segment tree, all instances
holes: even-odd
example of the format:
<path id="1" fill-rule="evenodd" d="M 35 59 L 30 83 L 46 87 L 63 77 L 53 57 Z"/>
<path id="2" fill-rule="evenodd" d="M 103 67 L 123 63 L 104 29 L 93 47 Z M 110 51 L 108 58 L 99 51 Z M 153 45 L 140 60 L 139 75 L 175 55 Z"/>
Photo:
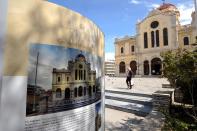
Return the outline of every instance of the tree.
<path id="1" fill-rule="evenodd" d="M 195 50 L 193 51 L 188 50 L 184 49 L 179 49 L 177 50 L 176 50 L 164 52 L 161 54 L 163 58 L 163 63 L 164 67 L 163 72 L 163 76 L 167 78 L 172 86 L 172 87 L 176 88 L 179 87 L 183 94 L 183 102 L 184 106 L 186 103 L 192 105 L 192 112 L 185 112 L 190 116 L 196 121 L 197 121 L 196 107 L 197 107 L 197 53 Z"/>

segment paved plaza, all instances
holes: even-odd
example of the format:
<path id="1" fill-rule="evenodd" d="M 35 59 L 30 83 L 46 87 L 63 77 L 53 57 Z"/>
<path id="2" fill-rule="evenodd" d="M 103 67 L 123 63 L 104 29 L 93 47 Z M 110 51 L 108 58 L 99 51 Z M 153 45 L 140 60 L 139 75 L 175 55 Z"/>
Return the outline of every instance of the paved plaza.
<path id="1" fill-rule="evenodd" d="M 145 94 L 151 94 L 159 90 L 164 91 L 168 90 L 169 89 L 164 89 L 162 88 L 162 84 L 169 84 L 169 83 L 166 78 L 157 78 L 153 77 L 147 78 L 132 78 L 134 82 L 134 85 L 132 89 L 130 91 L 127 87 L 126 82 L 126 78 L 122 77 L 110 77 L 106 76 L 105 79 L 105 89 L 108 90 L 116 90 L 136 93 Z"/>
<path id="2" fill-rule="evenodd" d="M 154 110 L 152 102 L 153 98 L 152 99 L 152 94 L 157 91 L 170 91 L 173 89 L 166 88 L 162 88 L 162 84 L 169 84 L 169 82 L 164 78 L 133 78 L 134 84 L 133 88 L 132 89 L 128 89 L 126 83 L 126 78 L 122 77 L 107 77 L 109 76 L 105 77 L 105 103 L 106 107 L 105 112 L 105 127 L 106 131 L 132 131 L 151 131 L 149 130 L 154 131 L 160 130 L 165 120 L 163 115 L 159 112 Z"/>
<path id="3" fill-rule="evenodd" d="M 144 118 L 145 117 L 141 117 L 134 114 L 125 112 L 112 109 L 106 108 L 105 111 L 105 131 L 131 131 L 132 127 L 132 125 L 138 125 Z"/>

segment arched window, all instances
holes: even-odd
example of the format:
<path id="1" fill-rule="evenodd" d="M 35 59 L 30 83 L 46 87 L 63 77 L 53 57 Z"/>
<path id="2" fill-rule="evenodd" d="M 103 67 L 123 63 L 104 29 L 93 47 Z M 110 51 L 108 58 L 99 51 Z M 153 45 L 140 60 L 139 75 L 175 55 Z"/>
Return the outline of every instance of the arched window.
<path id="1" fill-rule="evenodd" d="M 81 70 L 79 70 L 79 80 L 81 80 Z"/>
<path id="2" fill-rule="evenodd" d="M 69 81 L 69 77 L 67 77 L 67 81 Z"/>
<path id="3" fill-rule="evenodd" d="M 77 87 L 75 87 L 74 92 L 74 96 L 77 97 Z"/>
<path id="4" fill-rule="evenodd" d="M 84 70 L 84 80 L 86 80 L 86 70 Z"/>
<path id="5" fill-rule="evenodd" d="M 135 48 L 133 44 L 131 47 L 131 52 L 134 52 L 135 50 Z"/>
<path id="6" fill-rule="evenodd" d="M 121 54 L 125 53 L 124 52 L 124 48 L 122 46 L 121 48 Z"/>
<path id="7" fill-rule="evenodd" d="M 79 70 L 80 74 L 79 78 L 81 79 L 79 80 L 83 80 L 83 70 Z"/>
<path id="8" fill-rule="evenodd" d="M 78 96 L 81 97 L 83 92 L 83 89 L 81 85 L 78 90 Z"/>
<path id="9" fill-rule="evenodd" d="M 161 70 L 162 66 L 162 63 L 160 58 L 153 58 L 151 61 L 151 74 L 154 75 L 161 75 L 161 72 L 162 68 Z"/>
<path id="10" fill-rule="evenodd" d="M 61 89 L 59 88 L 57 89 L 56 90 L 56 98 L 61 98 L 62 94 L 61 93 Z"/>
<path id="11" fill-rule="evenodd" d="M 79 71 L 75 70 L 75 80 L 77 80 L 78 72 Z"/>
<path id="12" fill-rule="evenodd" d="M 78 77 L 79 80 L 83 80 L 84 79 L 83 76 L 84 78 L 83 70 L 78 70 L 79 74 Z"/>
<path id="13" fill-rule="evenodd" d="M 155 38 L 154 31 L 151 31 L 151 42 L 153 48 L 155 44 Z"/>
<path id="14" fill-rule="evenodd" d="M 131 61 L 130 63 L 130 67 L 132 71 L 134 74 L 133 75 L 137 74 L 136 73 L 137 67 L 137 62 L 135 61 Z"/>
<path id="15" fill-rule="evenodd" d="M 144 48 L 148 48 L 148 36 L 146 31 L 144 34 Z"/>
<path id="16" fill-rule="evenodd" d="M 159 30 L 156 30 L 156 46 L 159 47 Z"/>
<path id="17" fill-rule="evenodd" d="M 145 60 L 147 61 L 144 61 L 144 75 L 149 75 L 149 61 Z"/>
<path id="18" fill-rule="evenodd" d="M 91 96 L 92 94 L 92 88 L 93 87 L 89 86 L 88 91 L 88 95 Z"/>
<path id="19" fill-rule="evenodd" d="M 125 62 L 120 62 L 119 67 L 119 73 L 125 73 Z"/>
<path id="20" fill-rule="evenodd" d="M 167 46 L 168 44 L 168 30 L 169 29 L 165 28 L 163 30 L 163 40 L 164 46 Z"/>
<path id="21" fill-rule="evenodd" d="M 57 78 L 57 82 L 60 83 L 61 81 L 61 76 L 58 76 Z"/>
<path id="22" fill-rule="evenodd" d="M 65 90 L 65 99 L 69 99 L 70 97 L 70 90 L 71 89 L 67 88 Z"/>
<path id="23" fill-rule="evenodd" d="M 93 92 L 95 92 L 95 86 L 93 86 Z"/>
<path id="24" fill-rule="evenodd" d="M 184 40 L 184 45 L 189 45 L 189 38 L 188 37 L 184 37 L 183 42 Z"/>

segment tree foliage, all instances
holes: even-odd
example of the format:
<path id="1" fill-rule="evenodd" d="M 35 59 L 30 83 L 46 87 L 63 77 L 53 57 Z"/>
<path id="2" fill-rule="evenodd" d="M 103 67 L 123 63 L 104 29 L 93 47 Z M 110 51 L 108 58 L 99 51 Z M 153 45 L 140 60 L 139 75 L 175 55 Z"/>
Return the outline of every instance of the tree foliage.
<path id="1" fill-rule="evenodd" d="M 183 49 L 185 50 L 179 49 L 175 51 L 170 51 L 164 52 L 161 54 L 163 58 L 163 66 L 164 64 L 163 75 L 164 77 L 168 78 L 168 79 L 173 86 L 177 85 L 176 84 L 176 80 L 179 79 L 188 84 L 191 86 L 193 79 L 195 79 L 197 76 L 197 52 L 187 51 L 189 50 Z"/>
<path id="2" fill-rule="evenodd" d="M 179 88 L 183 94 L 183 103 L 185 104 L 189 104 L 193 105 L 194 111 L 194 115 L 191 115 L 196 121 L 197 119 L 196 109 L 197 105 L 197 51 L 192 51 L 184 49 L 179 49 L 177 50 L 176 50 L 164 52 L 160 55 L 163 57 L 163 76 L 167 78 L 172 86 L 175 88 Z"/>

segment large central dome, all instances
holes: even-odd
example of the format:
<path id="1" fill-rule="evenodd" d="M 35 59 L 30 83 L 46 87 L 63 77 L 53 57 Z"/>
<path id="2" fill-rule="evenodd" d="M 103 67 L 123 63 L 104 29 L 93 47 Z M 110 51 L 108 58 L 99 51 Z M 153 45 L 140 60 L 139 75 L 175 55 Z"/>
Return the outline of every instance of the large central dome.
<path id="1" fill-rule="evenodd" d="M 172 12 L 176 13 L 177 17 L 177 19 L 180 15 L 180 13 L 178 9 L 175 5 L 168 3 L 164 3 L 158 7 L 157 10 L 164 12 Z"/>
<path id="2" fill-rule="evenodd" d="M 80 61 L 86 61 L 86 59 L 84 55 L 82 54 L 78 54 L 75 59 L 75 60 Z"/>
<path id="3" fill-rule="evenodd" d="M 177 7 L 175 5 L 168 3 L 162 3 L 164 4 L 160 5 L 161 6 L 156 9 L 160 10 L 177 10 Z"/>

